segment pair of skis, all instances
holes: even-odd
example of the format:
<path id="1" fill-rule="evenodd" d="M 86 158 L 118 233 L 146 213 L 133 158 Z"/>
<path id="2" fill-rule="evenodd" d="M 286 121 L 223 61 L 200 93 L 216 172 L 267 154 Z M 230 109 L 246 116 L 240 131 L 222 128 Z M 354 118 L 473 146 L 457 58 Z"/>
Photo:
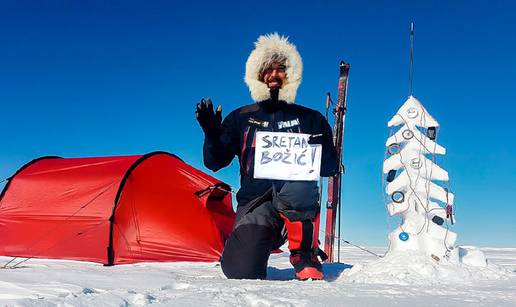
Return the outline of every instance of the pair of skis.
<path id="1" fill-rule="evenodd" d="M 342 160 L 344 127 L 347 104 L 346 103 L 348 77 L 350 65 L 341 60 L 339 67 L 338 94 L 337 104 L 333 110 L 334 120 L 334 126 L 333 130 L 334 136 L 334 142 L 337 152 L 337 161 L 339 169 L 337 173 L 333 176 L 329 177 L 328 184 L 326 210 L 326 218 L 325 237 L 324 250 L 328 257 L 327 262 L 334 263 L 334 248 L 335 238 L 338 237 L 335 231 L 336 223 L 340 234 L 340 212 L 341 204 L 342 176 L 344 173 L 344 168 Z M 328 111 L 331 105 L 331 98 L 328 92 L 326 107 L 326 117 L 328 121 Z M 337 257 L 337 262 L 340 262 L 340 240 L 338 240 Z M 339 215 L 337 223 L 337 214 Z"/>

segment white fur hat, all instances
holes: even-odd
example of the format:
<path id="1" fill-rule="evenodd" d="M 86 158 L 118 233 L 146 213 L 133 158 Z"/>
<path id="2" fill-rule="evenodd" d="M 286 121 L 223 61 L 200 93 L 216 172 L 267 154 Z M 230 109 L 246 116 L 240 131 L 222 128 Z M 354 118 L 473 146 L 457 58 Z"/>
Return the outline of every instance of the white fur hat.
<path id="1" fill-rule="evenodd" d="M 279 99 L 290 103 L 294 103 L 297 91 L 302 79 L 302 73 L 303 67 L 302 60 L 295 46 L 288 41 L 288 37 L 281 36 L 277 33 L 268 34 L 260 36 L 255 43 L 255 48 L 251 53 L 246 63 L 245 81 L 249 88 L 252 97 L 255 102 L 266 100 L 271 98 L 270 91 L 267 85 L 259 80 L 262 71 L 267 68 L 278 58 L 285 59 L 286 72 L 287 78 L 279 92 Z"/>

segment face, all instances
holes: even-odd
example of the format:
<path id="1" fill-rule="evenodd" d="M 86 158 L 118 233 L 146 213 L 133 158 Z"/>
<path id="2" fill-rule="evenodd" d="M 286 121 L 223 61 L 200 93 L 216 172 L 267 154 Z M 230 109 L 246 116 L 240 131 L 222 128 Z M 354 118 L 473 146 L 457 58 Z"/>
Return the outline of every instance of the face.
<path id="1" fill-rule="evenodd" d="M 276 90 L 281 88 L 285 81 L 287 76 L 286 73 L 286 65 L 274 62 L 268 69 L 264 70 L 261 76 L 261 81 L 265 83 L 271 90 Z"/>

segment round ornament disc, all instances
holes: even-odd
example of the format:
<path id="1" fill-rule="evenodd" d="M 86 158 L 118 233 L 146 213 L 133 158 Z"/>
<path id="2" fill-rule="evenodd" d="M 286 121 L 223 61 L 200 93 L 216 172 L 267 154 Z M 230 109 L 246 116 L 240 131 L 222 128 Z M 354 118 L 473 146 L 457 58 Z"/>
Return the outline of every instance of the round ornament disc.
<path id="1" fill-rule="evenodd" d="M 419 115 L 419 111 L 415 108 L 409 108 L 406 113 L 409 118 L 412 119 L 416 118 Z"/>
<path id="2" fill-rule="evenodd" d="M 399 153 L 400 151 L 400 145 L 396 143 L 392 143 L 394 144 L 390 144 L 387 149 L 389 154 L 393 155 Z"/>
<path id="3" fill-rule="evenodd" d="M 420 158 L 413 158 L 410 163 L 411 167 L 414 169 L 419 169 L 421 168 L 423 164 Z"/>
<path id="4" fill-rule="evenodd" d="M 405 196 L 403 192 L 399 191 L 394 191 L 396 192 L 392 193 L 391 198 L 395 203 L 402 203 L 404 200 Z"/>
<path id="5" fill-rule="evenodd" d="M 404 232 L 401 232 L 399 235 L 399 239 L 402 241 L 406 241 L 410 238 L 409 237 L 408 233 Z"/>
<path id="6" fill-rule="evenodd" d="M 407 140 L 411 139 L 414 135 L 412 131 L 408 129 L 407 129 L 402 132 L 403 139 Z"/>

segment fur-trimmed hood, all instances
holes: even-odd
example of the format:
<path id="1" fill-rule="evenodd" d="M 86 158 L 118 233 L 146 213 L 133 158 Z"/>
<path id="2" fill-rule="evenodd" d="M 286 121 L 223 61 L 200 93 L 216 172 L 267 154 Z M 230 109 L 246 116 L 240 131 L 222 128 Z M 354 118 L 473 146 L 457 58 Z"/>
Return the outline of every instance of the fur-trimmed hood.
<path id="1" fill-rule="evenodd" d="M 250 91 L 252 97 L 255 102 L 263 101 L 271 98 L 270 91 L 266 84 L 259 80 L 261 72 L 271 64 L 274 58 L 278 56 L 286 59 L 285 64 L 287 77 L 282 87 L 279 91 L 279 95 L 278 99 L 290 103 L 294 103 L 297 91 L 302 79 L 302 73 L 303 67 L 302 60 L 295 46 L 288 41 L 288 37 L 281 36 L 277 33 L 268 34 L 260 36 L 255 43 L 255 48 L 251 53 L 246 63 L 245 81 Z"/>

